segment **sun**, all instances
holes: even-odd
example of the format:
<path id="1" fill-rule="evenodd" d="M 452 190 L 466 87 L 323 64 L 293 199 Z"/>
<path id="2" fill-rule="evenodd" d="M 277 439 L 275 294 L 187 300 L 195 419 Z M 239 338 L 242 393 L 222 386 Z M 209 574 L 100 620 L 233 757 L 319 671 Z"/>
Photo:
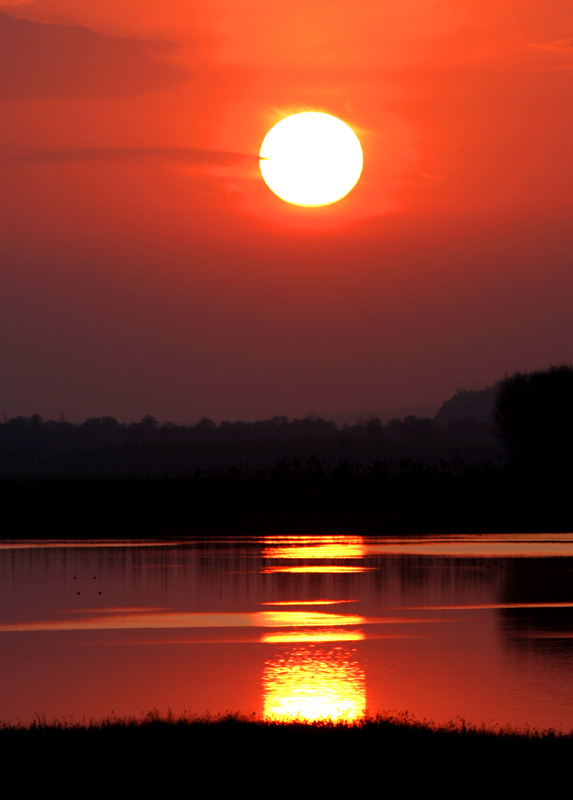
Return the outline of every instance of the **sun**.
<path id="1" fill-rule="evenodd" d="M 260 167 L 263 178 L 270 189 L 284 201 L 301 206 L 313 207 L 331 204 L 345 197 L 359 180 L 363 165 L 363 155 L 360 143 L 356 135 L 348 125 L 339 119 L 326 113 L 304 112 L 285 117 L 268 132 L 262 143 L 260 151 Z"/>

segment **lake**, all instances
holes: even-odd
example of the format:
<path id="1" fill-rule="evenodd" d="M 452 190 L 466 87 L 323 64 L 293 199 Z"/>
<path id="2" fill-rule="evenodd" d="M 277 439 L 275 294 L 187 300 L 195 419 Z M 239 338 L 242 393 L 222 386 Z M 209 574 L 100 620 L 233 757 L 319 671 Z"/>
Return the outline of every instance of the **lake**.
<path id="1" fill-rule="evenodd" d="M 410 537 L 283 536 L 136 541 L 2 541 L 0 547 L 0 721 L 29 723 L 35 718 L 80 720 L 171 711 L 174 715 L 235 712 L 260 717 L 340 718 L 357 719 L 365 714 L 396 713 L 439 723 L 462 720 L 478 725 L 573 730 L 573 533 Z"/>

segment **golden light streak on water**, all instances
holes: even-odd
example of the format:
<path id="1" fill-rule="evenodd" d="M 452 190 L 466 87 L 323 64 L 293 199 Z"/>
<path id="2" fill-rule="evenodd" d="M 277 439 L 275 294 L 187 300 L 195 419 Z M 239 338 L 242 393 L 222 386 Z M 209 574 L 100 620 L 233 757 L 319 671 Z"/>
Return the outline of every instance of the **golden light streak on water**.
<path id="1" fill-rule="evenodd" d="M 362 625 L 367 621 L 360 615 L 342 615 L 309 611 L 265 611 L 249 613 L 198 613 L 151 611 L 147 609 L 132 609 L 127 615 L 124 609 L 108 609 L 105 614 L 88 610 L 76 612 L 72 618 L 26 621 L 16 623 L 0 625 L 0 631 L 111 630 L 162 629 L 175 629 L 257 627 L 267 628 L 298 627 L 324 627 Z"/>
<path id="2" fill-rule="evenodd" d="M 325 719 L 354 721 L 363 718 L 366 712 L 366 694 L 364 673 L 357 660 L 355 650 L 340 645 L 332 648 L 302 645 L 294 648 L 266 662 L 263 675 L 263 714 L 266 719 L 298 719 L 305 721 Z"/>
<path id="3" fill-rule="evenodd" d="M 573 533 L 546 534 L 483 534 L 478 537 L 474 536 L 460 535 L 413 537 L 409 539 L 389 539 L 365 545 L 366 555 L 401 555 L 434 556 L 454 558 L 539 558 L 573 556 Z"/>
<path id="4" fill-rule="evenodd" d="M 365 552 L 363 537 L 317 537 L 282 537 L 281 539 L 271 538 L 264 540 L 267 544 L 263 551 L 263 558 L 282 559 L 362 559 Z"/>
<path id="5" fill-rule="evenodd" d="M 40 550 L 63 549 L 86 549 L 91 550 L 115 548 L 120 549 L 163 548 L 176 548 L 185 542 L 176 540 L 140 540 L 136 539 L 130 540 L 100 539 L 96 541 L 64 539 L 65 540 L 53 540 L 40 540 L 8 541 L 0 542 L 0 550 Z"/>
<path id="6" fill-rule="evenodd" d="M 239 627 L 252 627 L 259 624 L 258 614 L 225 613 L 221 614 L 215 613 L 155 612 L 150 614 L 146 609 L 139 613 L 135 610 L 127 614 L 122 610 L 111 610 L 102 615 L 99 610 L 95 613 L 88 610 L 76 613 L 73 618 L 31 621 L 5 625 L 0 625 L 0 631 L 79 630 L 125 630 L 148 629 L 181 629 Z"/>
<path id="7" fill-rule="evenodd" d="M 363 625 L 367 622 L 364 617 L 356 615 L 341 615 L 322 612 L 300 611 L 264 611 L 259 613 L 262 627 L 305 627 Z"/>
<path id="8" fill-rule="evenodd" d="M 357 573 L 366 572 L 369 568 L 363 567 L 358 565 L 354 566 L 326 565 L 321 566 L 271 566 L 265 567 L 260 571 L 264 574 L 281 573 L 324 573 L 328 574 L 333 573 Z"/>
<path id="9" fill-rule="evenodd" d="M 333 629 L 321 630 L 305 630 L 281 632 L 276 632 L 262 635 L 261 642 L 265 643 L 322 642 L 361 641 L 366 638 L 365 634 L 360 630 L 341 630 Z"/>
<path id="10" fill-rule="evenodd" d="M 336 605 L 344 603 L 355 603 L 359 601 L 356 599 L 345 599 L 343 600 L 309 600 L 303 601 L 295 600 L 263 601 L 260 605 L 279 606 L 313 606 Z"/>

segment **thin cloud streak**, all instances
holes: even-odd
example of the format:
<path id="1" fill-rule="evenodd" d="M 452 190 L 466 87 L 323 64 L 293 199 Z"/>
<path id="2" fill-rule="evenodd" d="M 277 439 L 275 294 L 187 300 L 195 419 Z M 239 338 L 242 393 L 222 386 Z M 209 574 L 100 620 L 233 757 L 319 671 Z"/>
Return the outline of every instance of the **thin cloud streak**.
<path id="1" fill-rule="evenodd" d="M 192 164 L 215 165 L 226 165 L 233 164 L 246 159 L 260 161 L 259 155 L 186 147 L 111 147 L 109 148 L 77 148 L 62 150 L 41 152 L 15 156 L 6 156 L 1 160 L 14 162 L 45 163 L 53 163 L 93 161 L 111 162 L 161 160 Z"/>
<path id="2" fill-rule="evenodd" d="M 179 45 L 168 41 L 152 41 L 103 34 L 82 25 L 65 25 L 37 22 L 0 13 L 0 102 L 28 100 L 40 98 L 129 97 L 154 92 L 166 91 L 189 81 L 191 76 L 187 69 L 167 59 L 179 50 Z"/>
<path id="3" fill-rule="evenodd" d="M 533 49 L 549 52 L 562 53 L 573 53 L 573 37 L 543 42 L 530 42 L 527 46 Z"/>

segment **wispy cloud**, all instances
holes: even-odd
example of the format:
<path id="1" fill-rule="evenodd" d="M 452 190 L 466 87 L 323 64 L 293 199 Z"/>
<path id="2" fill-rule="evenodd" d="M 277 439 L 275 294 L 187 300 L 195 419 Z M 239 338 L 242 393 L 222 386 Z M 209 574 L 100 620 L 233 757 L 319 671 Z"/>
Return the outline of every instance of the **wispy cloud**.
<path id="1" fill-rule="evenodd" d="M 164 90 L 189 78 L 188 72 L 179 66 L 167 62 L 164 58 L 176 50 L 174 43 L 145 41 L 97 33 L 84 26 L 39 23 L 0 13 L 0 100 L 10 101 L 34 98 L 61 97 L 130 96 L 152 91 Z"/>
<path id="2" fill-rule="evenodd" d="M 230 165 L 246 159 L 259 161 L 259 156 L 255 154 L 246 154 L 215 150 L 186 147 L 110 147 L 108 148 L 78 148 L 4 156 L 2 161 L 19 162 L 46 163 L 79 162 L 91 161 L 102 162 L 117 162 L 158 160 L 176 162 L 193 165 Z"/>
<path id="3" fill-rule="evenodd" d="M 546 52 L 573 54 L 573 37 L 540 42 L 530 42 L 527 46 L 533 49 Z"/>

